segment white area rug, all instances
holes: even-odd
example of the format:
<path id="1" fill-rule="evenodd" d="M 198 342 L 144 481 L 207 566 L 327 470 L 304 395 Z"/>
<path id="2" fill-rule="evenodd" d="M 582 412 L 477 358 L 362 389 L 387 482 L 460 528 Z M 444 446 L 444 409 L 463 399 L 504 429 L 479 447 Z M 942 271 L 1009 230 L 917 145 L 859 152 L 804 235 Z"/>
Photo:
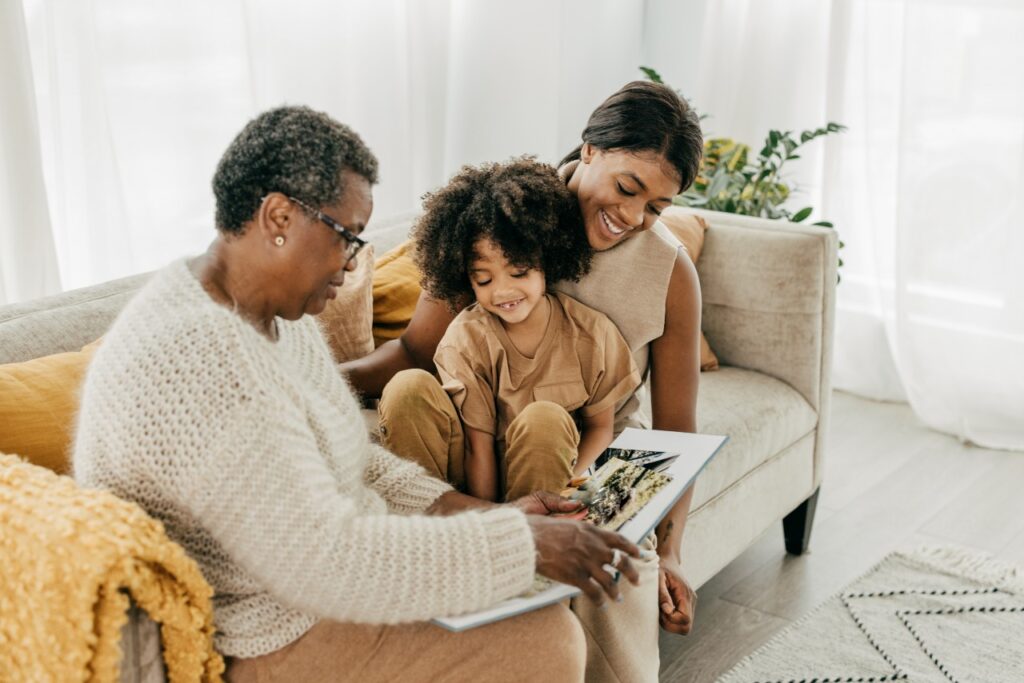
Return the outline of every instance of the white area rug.
<path id="1" fill-rule="evenodd" d="M 841 592 L 786 629 L 719 679 L 719 683 L 858 683 L 900 681 L 911 683 L 1024 683 L 1024 571 L 999 562 L 986 555 L 951 547 L 927 547 L 912 552 L 891 554 Z"/>

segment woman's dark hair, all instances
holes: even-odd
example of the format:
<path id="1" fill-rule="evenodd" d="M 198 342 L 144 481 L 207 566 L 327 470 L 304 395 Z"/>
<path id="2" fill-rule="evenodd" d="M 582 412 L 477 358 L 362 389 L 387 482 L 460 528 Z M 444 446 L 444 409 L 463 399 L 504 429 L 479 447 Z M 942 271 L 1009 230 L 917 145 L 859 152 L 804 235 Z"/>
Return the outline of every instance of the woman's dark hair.
<path id="1" fill-rule="evenodd" d="M 587 239 L 577 201 L 552 166 L 540 163 L 529 157 L 519 157 L 506 162 L 463 167 L 443 188 L 424 197 L 424 213 L 413 228 L 412 236 L 415 241 L 414 259 L 423 274 L 422 285 L 432 297 L 442 301 L 454 312 L 471 302 L 473 295 L 469 273 L 469 265 L 479 257 L 473 249 L 482 237 L 497 245 L 509 262 L 517 266 L 541 269 L 548 284 L 561 280 L 577 280 L 589 270 L 592 250 Z"/>
<path id="2" fill-rule="evenodd" d="M 355 132 L 325 114 L 306 107 L 288 106 L 266 111 L 249 122 L 230 144 L 220 160 L 212 181 L 216 204 L 216 227 L 223 232 L 242 233 L 244 224 L 254 216 L 264 196 L 271 192 L 282 192 L 317 208 L 338 202 L 342 196 L 341 175 L 343 170 L 351 170 L 374 184 L 377 180 L 377 159 Z"/>
<path id="3" fill-rule="evenodd" d="M 661 154 L 678 173 L 681 181 L 680 192 L 688 188 L 696 178 L 703 151 L 703 141 L 698 117 L 692 108 L 672 89 L 664 84 L 647 81 L 632 81 L 609 97 L 592 113 L 582 134 L 582 141 L 606 151 L 618 150 L 635 152 L 652 151 Z M 582 144 L 562 159 L 559 166 L 580 158 Z"/>

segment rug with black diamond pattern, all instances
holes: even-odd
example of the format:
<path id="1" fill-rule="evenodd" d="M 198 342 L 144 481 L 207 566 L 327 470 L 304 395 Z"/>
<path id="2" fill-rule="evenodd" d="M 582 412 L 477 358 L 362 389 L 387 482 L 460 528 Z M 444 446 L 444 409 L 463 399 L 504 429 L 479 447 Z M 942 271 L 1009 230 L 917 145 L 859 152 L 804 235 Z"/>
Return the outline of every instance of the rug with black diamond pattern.
<path id="1" fill-rule="evenodd" d="M 951 547 L 930 547 L 904 553 L 893 553 L 860 578 L 774 638 L 719 679 L 719 683 L 857 683 L 903 681 L 910 683 L 1024 683 L 1024 572 L 979 553 Z"/>

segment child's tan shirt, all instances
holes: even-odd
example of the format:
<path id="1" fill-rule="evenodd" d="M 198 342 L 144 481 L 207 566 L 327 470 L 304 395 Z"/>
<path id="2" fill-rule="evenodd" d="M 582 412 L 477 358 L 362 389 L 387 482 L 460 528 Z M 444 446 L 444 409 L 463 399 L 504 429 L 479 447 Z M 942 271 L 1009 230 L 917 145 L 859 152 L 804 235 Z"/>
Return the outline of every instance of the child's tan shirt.
<path id="1" fill-rule="evenodd" d="M 439 344 L 434 358 L 442 383 L 459 412 L 465 426 L 494 435 L 498 452 L 504 452 L 505 433 L 512 420 L 529 404 L 536 401 L 549 401 L 559 404 L 578 419 L 597 414 L 610 407 L 618 408 L 641 385 L 641 378 L 625 340 L 608 317 L 561 293 L 547 293 L 551 306 L 551 315 L 543 338 L 533 357 L 526 357 L 515 348 L 500 321 L 475 303 L 457 315 Z"/>

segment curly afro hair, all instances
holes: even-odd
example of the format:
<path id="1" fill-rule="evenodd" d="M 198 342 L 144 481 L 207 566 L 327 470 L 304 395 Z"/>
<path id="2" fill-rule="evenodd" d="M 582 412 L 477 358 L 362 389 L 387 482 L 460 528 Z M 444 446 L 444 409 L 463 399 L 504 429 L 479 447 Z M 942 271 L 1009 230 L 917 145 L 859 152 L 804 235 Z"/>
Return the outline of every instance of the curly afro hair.
<path id="1" fill-rule="evenodd" d="M 377 159 L 357 134 L 348 127 L 309 107 L 285 106 L 264 112 L 249 122 L 230 144 L 220 160 L 212 181 L 216 204 L 216 226 L 223 232 L 241 234 L 245 223 L 252 219 L 265 195 L 275 191 L 290 195 L 316 208 L 338 202 L 342 196 L 341 175 L 343 170 L 350 170 L 365 178 L 373 185 L 377 182 Z"/>
<path id="2" fill-rule="evenodd" d="M 446 303 L 454 313 L 474 299 L 468 267 L 478 256 L 473 248 L 481 238 L 486 238 L 498 246 L 510 263 L 520 267 L 538 268 L 542 271 L 548 284 L 562 280 L 577 280 L 589 271 L 592 251 L 586 236 L 578 203 L 552 166 L 540 163 L 529 157 L 519 157 L 506 162 L 463 167 L 444 188 L 425 196 L 425 212 L 413 228 L 412 235 L 415 242 L 415 261 L 423 274 L 422 285 L 430 296 Z"/>

